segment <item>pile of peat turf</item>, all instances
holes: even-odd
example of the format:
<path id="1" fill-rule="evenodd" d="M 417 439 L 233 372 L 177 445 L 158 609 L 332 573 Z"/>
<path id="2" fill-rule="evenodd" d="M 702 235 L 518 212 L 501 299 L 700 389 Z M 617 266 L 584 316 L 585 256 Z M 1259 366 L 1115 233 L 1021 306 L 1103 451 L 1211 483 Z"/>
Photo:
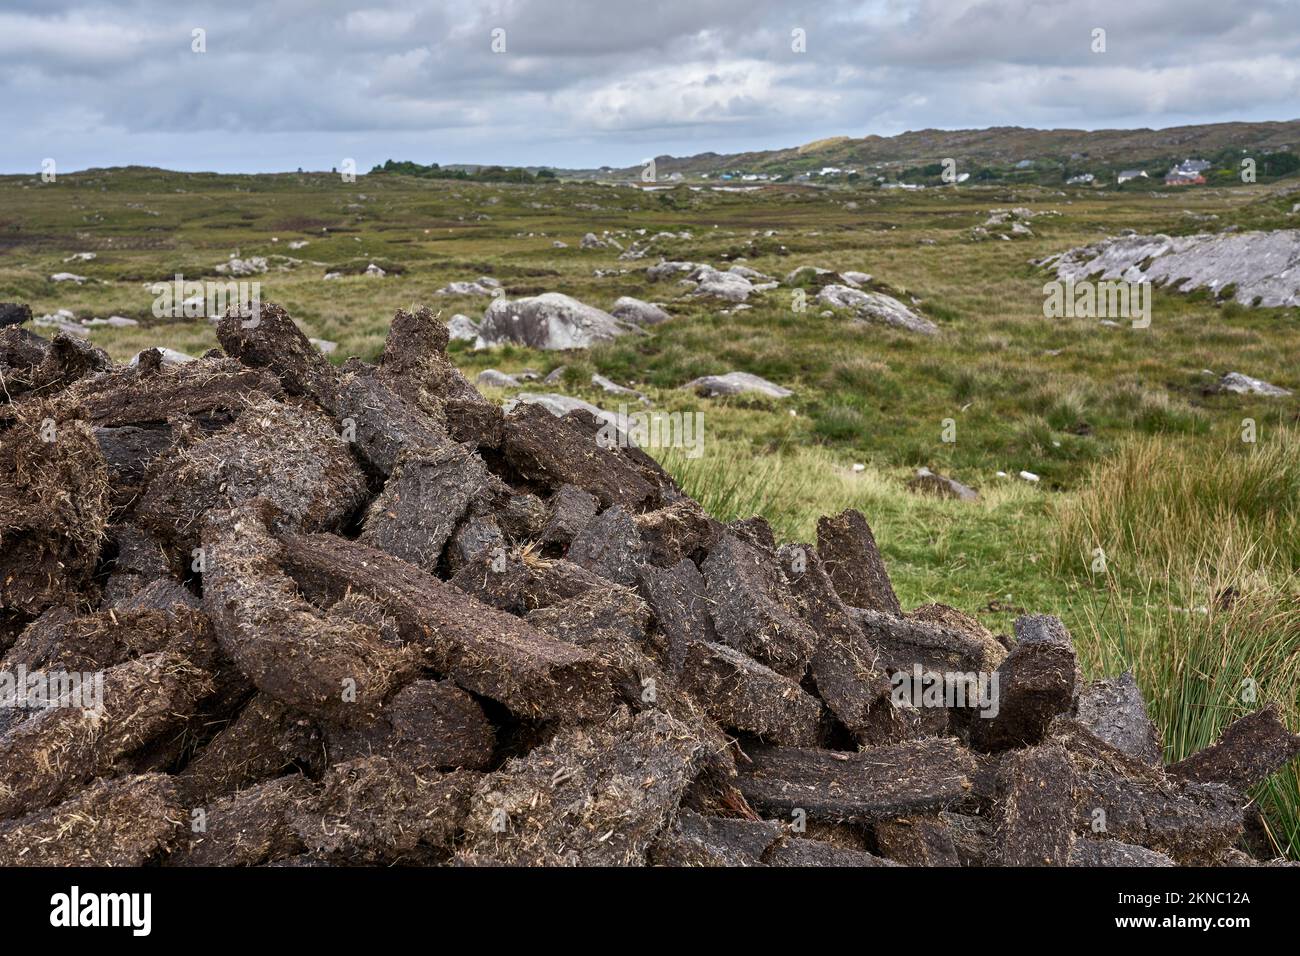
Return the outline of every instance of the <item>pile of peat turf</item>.
<path id="1" fill-rule="evenodd" d="M 279 307 L 265 306 L 256 325 L 232 313 L 218 325 L 223 352 L 168 366 L 156 352 L 125 368 L 78 338 L 40 339 L 15 326 L 0 329 L 0 686 L 0 861 L 6 864 L 315 865 L 1090 865 L 1251 864 L 1270 855 L 1246 792 L 1297 754 L 1300 744 L 1269 707 L 1234 724 L 1215 746 L 1168 768 L 1132 678 L 1082 683 L 1071 637 L 1054 617 L 1023 617 L 1008 638 L 941 604 L 902 611 L 864 518 L 854 511 L 820 520 L 817 545 L 777 545 L 761 518 L 721 525 L 638 448 L 601 440 L 601 423 L 581 411 L 559 418 L 527 404 L 507 415 L 481 397 L 446 358 L 447 331 L 428 311 L 396 314 L 380 363 L 328 364 Z"/>

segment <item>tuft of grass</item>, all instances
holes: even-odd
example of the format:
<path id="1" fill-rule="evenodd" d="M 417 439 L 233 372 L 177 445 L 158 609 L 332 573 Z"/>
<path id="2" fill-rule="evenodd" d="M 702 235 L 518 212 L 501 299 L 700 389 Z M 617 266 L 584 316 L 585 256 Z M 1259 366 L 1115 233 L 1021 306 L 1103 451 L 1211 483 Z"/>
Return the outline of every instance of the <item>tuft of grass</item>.
<path id="1" fill-rule="evenodd" d="M 663 449 L 659 454 L 661 462 L 674 476 L 689 495 L 697 500 L 709 514 L 724 522 L 760 515 L 766 518 L 780 537 L 788 539 L 799 534 L 803 524 L 803 502 L 812 495 L 815 483 L 811 469 L 792 467 L 780 454 L 758 457 L 743 468 L 731 467 L 731 454 L 717 452 L 716 447 L 695 458 L 678 448 Z"/>
<path id="2" fill-rule="evenodd" d="M 1300 723 L 1300 602 L 1291 593 L 1257 591 L 1239 597 L 1226 607 L 1211 604 L 1183 607 L 1169 602 L 1168 596 L 1186 589 L 1186 581 L 1170 577 L 1149 584 L 1142 593 L 1147 602 L 1135 611 L 1133 589 L 1111 578 L 1102 592 L 1083 591 L 1073 631 L 1085 671 L 1096 676 L 1132 670 L 1156 725 L 1163 734 L 1165 763 L 1173 763 L 1215 742 L 1230 723 L 1271 701 L 1280 704 L 1284 722 L 1294 730 Z M 1277 854 L 1300 860 L 1300 770 L 1294 762 L 1255 789 L 1251 796 L 1263 814 L 1266 832 Z M 1202 574 L 1211 581 L 1217 569 L 1203 568 Z M 1220 586 L 1237 577 L 1229 574 L 1218 580 Z"/>
<path id="3" fill-rule="evenodd" d="M 905 607 L 939 601 L 975 615 L 994 629 L 1007 630 L 1018 612 L 1007 607 L 1061 612 L 1070 598 L 1060 580 L 1041 569 L 1049 516 L 1048 497 L 1035 487 L 1007 479 L 981 489 L 979 502 L 963 502 L 916 494 L 905 488 L 910 471 L 869 466 L 854 472 L 851 461 L 824 447 L 787 444 L 767 455 L 755 455 L 752 449 L 736 441 L 709 440 L 702 456 L 691 460 L 679 449 L 662 449 L 654 452 L 687 492 L 717 518 L 726 521 L 760 515 L 769 521 L 779 541 L 811 543 L 816 540 L 816 518 L 854 507 L 867 517 L 890 571 L 895 589 Z"/>
<path id="4" fill-rule="evenodd" d="M 905 472 L 868 467 L 857 473 L 828 448 L 785 446 L 765 456 L 735 442 L 713 441 L 696 460 L 673 448 L 656 452 L 664 465 L 691 495 L 722 521 L 761 515 L 770 522 L 779 540 L 813 542 L 817 517 L 853 506 L 869 519 L 904 607 L 939 601 L 973 614 L 995 629 L 1006 630 L 1018 614 L 1031 611 L 1060 615 L 1075 637 L 1084 674 L 1092 680 L 1132 670 L 1164 742 L 1166 762 L 1174 762 L 1214 742 L 1231 722 L 1272 700 L 1278 702 L 1289 727 L 1300 727 L 1300 594 L 1283 530 L 1300 506 L 1294 488 L 1296 450 L 1288 435 L 1274 446 L 1256 448 L 1252 465 L 1222 455 L 1208 461 L 1174 438 L 1136 438 L 1114 459 L 1094 467 L 1089 485 L 1056 503 L 1034 487 L 1008 480 L 982 489 L 980 501 L 969 503 L 919 496 L 904 489 Z M 1253 792 L 1276 852 L 1300 860 L 1300 772 L 1293 763 Z M 1107 567 L 1092 575 L 1094 541 L 1106 542 Z M 747 467 L 734 467 L 742 454 Z"/>
<path id="5" fill-rule="evenodd" d="M 1095 586 L 1078 590 L 1076 641 L 1089 673 L 1110 674 L 1132 669 L 1164 738 L 1166 761 L 1174 762 L 1214 742 L 1231 722 L 1268 702 L 1277 701 L 1290 728 L 1300 727 L 1300 450 L 1294 431 L 1278 428 L 1269 440 L 1250 444 L 1229 438 L 1212 453 L 1169 436 L 1134 438 L 1111 459 L 1095 466 L 1085 487 L 1058 507 L 1051 559 L 1059 574 L 1078 576 L 1096 567 Z M 1293 763 L 1252 793 L 1264 815 L 1268 834 L 1278 853 L 1300 859 L 1300 769 Z"/>
<path id="6" fill-rule="evenodd" d="M 1272 437 L 1247 444 L 1236 434 L 1207 448 L 1166 436 L 1139 437 L 1126 444 L 1114 456 L 1094 465 L 1084 488 L 1060 506 L 1054 560 L 1058 569 L 1075 569 L 1092 560 L 1094 549 L 1102 548 L 1109 564 L 1131 575 L 1174 576 L 1202 582 L 1233 572 L 1233 587 L 1256 575 L 1287 579 L 1300 567 L 1300 443 L 1295 432 L 1284 427 L 1274 430 Z"/>
<path id="7" fill-rule="evenodd" d="M 818 417 L 814 426 L 814 430 L 818 436 L 834 442 L 851 440 L 859 436 L 866 430 L 867 420 L 861 411 L 851 406 L 837 405 L 827 409 Z"/>

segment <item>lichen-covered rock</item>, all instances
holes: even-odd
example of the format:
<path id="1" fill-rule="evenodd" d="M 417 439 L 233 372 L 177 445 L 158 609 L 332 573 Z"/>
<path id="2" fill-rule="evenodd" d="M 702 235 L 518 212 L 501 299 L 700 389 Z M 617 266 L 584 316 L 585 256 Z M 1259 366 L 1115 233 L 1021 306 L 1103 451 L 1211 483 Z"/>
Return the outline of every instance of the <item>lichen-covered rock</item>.
<path id="1" fill-rule="evenodd" d="M 688 382 L 684 387 L 707 397 L 731 396 L 749 393 L 755 393 L 773 398 L 787 398 L 794 394 L 792 391 L 751 373 L 736 371 L 720 375 L 705 376 Z"/>
<path id="2" fill-rule="evenodd" d="M 926 335 L 936 335 L 940 329 L 934 322 L 911 309 L 898 300 L 881 292 L 867 291 L 849 286 L 832 284 L 824 287 L 818 292 L 818 300 L 825 305 L 835 308 L 852 309 L 860 320 L 885 325 L 905 331 Z"/>
<path id="3" fill-rule="evenodd" d="M 561 293 L 545 293 L 534 297 L 515 300 L 496 298 L 489 304 L 479 328 L 475 348 L 483 348 L 512 343 L 548 350 L 583 349 L 638 330 L 638 326 Z"/>
<path id="4" fill-rule="evenodd" d="M 616 300 L 610 312 L 615 318 L 641 326 L 655 325 L 669 320 L 672 316 L 660 306 L 629 296 L 623 296 Z"/>
<path id="5" fill-rule="evenodd" d="M 1300 305 L 1300 230 L 1279 230 L 1264 232 L 1242 232 L 1172 237 L 1160 234 L 1116 237 L 1051 256 L 1037 263 L 1052 269 L 1063 281 L 1095 278 L 1128 282 L 1148 281 L 1158 285 L 1172 284 L 1181 293 L 1204 288 L 1215 294 L 1231 288 L 1234 300 L 1245 306 L 1282 307 Z"/>

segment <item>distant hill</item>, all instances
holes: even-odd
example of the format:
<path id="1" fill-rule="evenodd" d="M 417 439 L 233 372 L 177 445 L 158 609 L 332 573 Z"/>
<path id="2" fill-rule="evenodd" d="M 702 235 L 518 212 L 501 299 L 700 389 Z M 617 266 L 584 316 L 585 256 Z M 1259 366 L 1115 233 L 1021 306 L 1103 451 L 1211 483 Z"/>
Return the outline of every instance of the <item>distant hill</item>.
<path id="1" fill-rule="evenodd" d="M 1014 127 L 961 130 L 924 129 L 891 136 L 834 136 L 787 148 L 728 154 L 705 152 L 686 157 L 656 156 L 655 172 L 658 183 L 745 176 L 826 182 L 846 179 L 940 185 L 944 159 L 954 159 L 957 172 L 975 182 L 1060 185 L 1072 177 L 1091 173 L 1099 184 L 1114 185 L 1118 170 L 1143 169 L 1150 178 L 1136 180 L 1123 188 L 1144 189 L 1156 184 L 1171 166 L 1191 157 L 1211 162 L 1204 174 L 1210 185 L 1240 185 L 1240 161 L 1247 156 L 1256 160 L 1258 182 L 1268 182 L 1300 173 L 1300 121 L 1240 122 L 1172 127 L 1164 129 L 1048 130 Z M 510 166 L 464 163 L 442 165 L 390 159 L 369 172 L 437 179 L 514 183 L 559 179 L 620 181 L 640 179 L 642 166 L 571 169 L 530 165 Z M 166 171 L 127 166 L 136 173 L 166 176 Z M 825 178 L 820 173 L 828 168 L 838 171 Z M 288 172 L 262 175 L 293 176 Z"/>
<path id="2" fill-rule="evenodd" d="M 951 157 L 959 169 L 991 179 L 1059 182 L 1064 176 L 1088 172 L 1101 176 L 1122 168 L 1146 168 L 1163 174 L 1165 163 L 1194 156 L 1226 162 L 1233 156 L 1287 152 L 1300 154 L 1300 120 L 1279 122 L 1240 122 L 1173 127 L 1164 129 L 1042 130 L 1018 127 L 996 127 L 979 130 L 918 130 L 894 136 L 833 137 L 790 148 L 731 154 L 703 153 L 686 157 L 656 156 L 656 174 L 660 182 L 678 172 L 687 179 L 736 173 L 796 176 L 830 167 L 853 170 L 862 177 L 883 175 L 888 179 L 909 171 L 918 182 L 938 175 L 930 168 Z M 561 175 L 585 178 L 628 178 L 638 175 L 641 167 L 605 168 L 598 170 L 564 170 Z"/>

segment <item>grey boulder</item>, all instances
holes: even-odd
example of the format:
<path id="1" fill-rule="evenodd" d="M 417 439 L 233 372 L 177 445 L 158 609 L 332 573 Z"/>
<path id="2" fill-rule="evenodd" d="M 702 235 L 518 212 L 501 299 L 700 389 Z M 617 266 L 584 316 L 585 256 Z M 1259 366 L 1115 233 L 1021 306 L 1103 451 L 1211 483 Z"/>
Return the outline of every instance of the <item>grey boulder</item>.
<path id="1" fill-rule="evenodd" d="M 503 388 L 518 387 L 521 383 L 513 376 L 495 369 L 487 369 L 479 373 L 476 379 L 477 385 L 496 388 Z"/>
<path id="2" fill-rule="evenodd" d="M 639 331 L 639 327 L 561 293 L 545 293 L 534 297 L 511 300 L 497 298 L 488 306 L 478 330 L 475 349 L 511 343 L 548 350 L 583 349 L 630 332 Z"/>
<path id="3" fill-rule="evenodd" d="M 1216 391 L 1240 394 L 1255 394 L 1272 397 L 1283 397 L 1292 394 L 1289 390 L 1255 378 L 1236 372 L 1229 372 L 1222 376 L 1216 386 Z"/>
<path id="4" fill-rule="evenodd" d="M 1300 305 L 1300 229 L 1255 232 L 1225 233 L 1172 237 L 1163 234 L 1119 236 L 1042 259 L 1036 264 L 1053 269 L 1061 280 L 1078 280 L 1093 278 L 1131 282 L 1149 281 L 1157 285 L 1170 285 L 1182 293 L 1204 288 L 1216 294 L 1231 286 L 1236 303 L 1249 306 L 1284 307 Z"/>
<path id="5" fill-rule="evenodd" d="M 792 391 L 753 374 L 738 371 L 716 376 L 706 376 L 693 380 L 683 387 L 692 389 L 699 394 L 709 397 L 729 396 L 752 392 L 775 398 L 785 398 L 794 395 Z"/>
<path id="6" fill-rule="evenodd" d="M 628 296 L 618 298 L 609 312 L 615 317 L 639 326 L 654 325 L 668 320 L 672 317 L 661 306 Z"/>
<path id="7" fill-rule="evenodd" d="M 898 300 L 883 293 L 860 290 L 846 285 L 833 284 L 822 288 L 818 294 L 819 301 L 832 307 L 853 310 L 859 319 L 870 322 L 880 323 L 906 331 L 928 335 L 937 334 L 939 330 L 935 323 L 912 310 Z"/>
<path id="8" fill-rule="evenodd" d="M 448 324 L 448 333 L 451 341 L 475 341 L 478 337 L 478 326 L 468 317 L 462 314 L 454 314 Z"/>

